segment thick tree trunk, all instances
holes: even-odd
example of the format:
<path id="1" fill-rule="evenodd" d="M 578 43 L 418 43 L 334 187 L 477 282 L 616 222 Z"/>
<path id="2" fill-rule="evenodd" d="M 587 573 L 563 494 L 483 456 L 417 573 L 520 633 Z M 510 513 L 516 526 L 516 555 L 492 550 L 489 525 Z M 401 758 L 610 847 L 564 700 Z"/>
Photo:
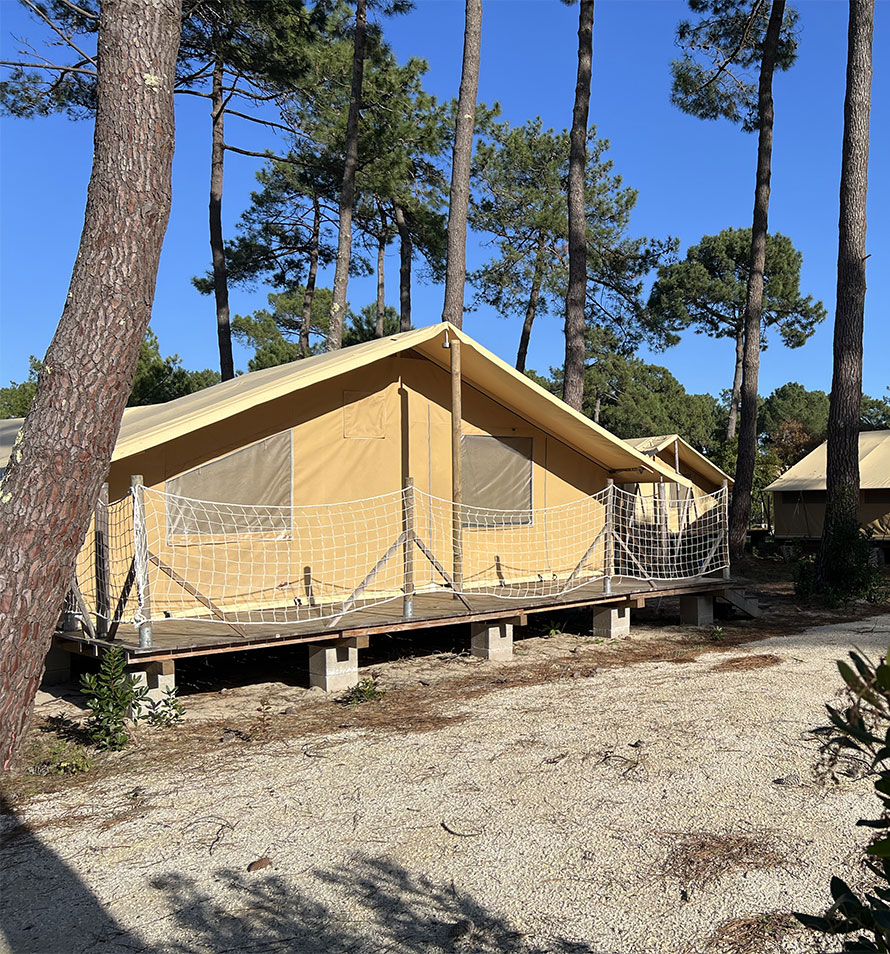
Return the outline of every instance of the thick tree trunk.
<path id="1" fill-rule="evenodd" d="M 223 381 L 234 378 L 234 372 L 227 278 L 222 225 L 222 204 L 225 148 L 224 143 L 224 120 L 225 116 L 223 84 L 224 76 L 224 66 L 221 60 L 217 60 L 214 66 L 211 92 L 212 126 L 211 177 L 210 184 L 209 225 L 217 325 L 221 377 Z"/>
<path id="2" fill-rule="evenodd" d="M 447 235 L 446 284 L 442 319 L 462 328 L 466 274 L 466 238 L 472 154 L 481 49 L 482 0 L 465 0 L 465 30 L 462 71 L 455 130 Z"/>
<path id="3" fill-rule="evenodd" d="M 384 334 L 385 296 L 385 261 L 387 221 L 383 208 L 379 208 L 381 232 L 378 238 L 377 263 L 376 327 L 374 335 L 378 338 L 382 338 Z"/>
<path id="4" fill-rule="evenodd" d="M 305 288 L 301 320 L 300 343 L 301 357 L 309 357 L 312 308 L 318 268 L 320 227 L 321 214 L 319 198 L 313 195 L 313 217 L 309 253 L 309 268 Z"/>
<path id="5" fill-rule="evenodd" d="M 578 65 L 572 126 L 570 134 L 570 160 L 568 189 L 569 275 L 566 301 L 563 400 L 576 410 L 581 411 L 584 391 L 587 267 L 587 254 L 585 200 L 585 189 L 587 146 L 587 132 L 592 72 L 592 47 L 594 12 L 594 0 L 581 0 L 578 33 Z"/>
<path id="6" fill-rule="evenodd" d="M 874 0 L 850 0 L 848 51 L 840 197 L 837 297 L 833 353 L 833 372 L 827 443 L 827 491 L 826 514 L 820 550 L 817 585 L 821 590 L 845 574 L 850 563 L 850 544 L 858 532 L 859 521 L 858 508 L 860 483 L 858 439 L 862 391 L 863 334 L 866 287 L 866 248 L 870 102 L 872 75 L 872 48 L 874 21 Z"/>
<path id="7" fill-rule="evenodd" d="M 411 330 L 411 276 L 413 252 L 413 244 L 404 211 L 400 206 L 395 205 L 395 220 L 399 235 L 400 243 L 400 332 Z"/>
<path id="8" fill-rule="evenodd" d="M 102 0 L 98 36 L 99 71 L 92 175 L 89 183 L 82 236 L 64 309 L 41 371 L 35 400 L 14 450 L 0 493 L 0 762 L 5 769 L 22 744 L 50 642 L 101 485 L 106 476 L 151 310 L 160 253 L 169 215 L 174 131 L 173 89 L 180 32 L 181 3 L 176 0 Z"/>
<path id="9" fill-rule="evenodd" d="M 538 305 L 545 264 L 544 257 L 545 240 L 542 236 L 538 242 L 536 256 L 535 270 L 531 287 L 518 350 L 516 364 L 516 369 L 521 372 L 525 371 L 530 336 Z"/>
<path id="10" fill-rule="evenodd" d="M 730 529 L 730 558 L 737 561 L 743 554 L 751 510 L 751 501 L 757 446 L 758 375 L 761 345 L 761 325 L 770 187 L 774 111 L 773 107 L 772 84 L 779 38 L 785 7 L 785 0 L 774 0 L 764 41 L 759 84 L 758 112 L 759 116 L 759 135 L 751 253 L 747 289 L 744 330 L 743 367 L 737 466 L 729 516 Z"/>
<path id="11" fill-rule="evenodd" d="M 342 345 L 342 331 L 347 303 L 347 296 L 352 239 L 352 222 L 355 198 L 355 178 L 358 161 L 358 131 L 361 107 L 367 23 L 366 0 L 356 0 L 356 11 L 351 92 L 346 131 L 346 154 L 339 206 L 339 225 L 338 244 L 330 319 L 325 350 L 339 350 Z"/>
<path id="12" fill-rule="evenodd" d="M 736 340 L 735 363 L 727 432 L 727 439 L 732 440 L 736 435 L 742 378 L 744 346 L 744 328 L 740 327 Z"/>

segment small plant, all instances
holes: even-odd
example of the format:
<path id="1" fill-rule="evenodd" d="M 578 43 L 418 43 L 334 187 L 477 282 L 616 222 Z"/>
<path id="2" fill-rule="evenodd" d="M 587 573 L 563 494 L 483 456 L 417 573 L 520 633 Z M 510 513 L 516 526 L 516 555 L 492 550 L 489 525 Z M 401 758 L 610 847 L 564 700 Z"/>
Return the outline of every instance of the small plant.
<path id="1" fill-rule="evenodd" d="M 549 620 L 544 631 L 542 634 L 542 638 L 553 638 L 558 636 L 564 634 L 565 630 L 564 625 L 560 620 Z"/>
<path id="2" fill-rule="evenodd" d="M 711 634 L 711 639 L 718 642 L 724 639 L 726 635 L 725 630 L 722 626 L 718 625 L 714 625 L 712 629 Z"/>
<path id="3" fill-rule="evenodd" d="M 366 678 L 359 681 L 355 686 L 350 689 L 338 700 L 341 704 L 353 706 L 380 699 L 385 695 L 386 689 L 379 686 L 374 678 Z"/>
<path id="4" fill-rule="evenodd" d="M 261 739 L 267 739 L 270 731 L 272 710 L 271 703 L 269 696 L 265 694 L 262 698 L 258 709 L 259 717 L 256 729 L 256 735 Z"/>
<path id="5" fill-rule="evenodd" d="M 44 758 L 35 763 L 29 770 L 30 774 L 39 776 L 52 775 L 74 775 L 86 772 L 92 767 L 92 760 L 89 754 L 81 745 L 61 739 L 50 747 Z"/>
<path id="6" fill-rule="evenodd" d="M 126 746 L 130 739 L 127 727 L 128 719 L 136 724 L 147 696 L 147 687 L 135 685 L 127 673 L 124 652 L 116 647 L 111 647 L 103 653 L 98 673 L 84 675 L 81 679 L 82 692 L 86 697 L 91 714 L 84 728 L 90 743 L 100 749 L 117 750 Z"/>
<path id="7" fill-rule="evenodd" d="M 178 697 L 177 687 L 169 686 L 165 691 L 163 698 L 150 704 L 145 715 L 146 720 L 153 728 L 167 728 L 182 722 L 185 715 L 185 707 Z"/>

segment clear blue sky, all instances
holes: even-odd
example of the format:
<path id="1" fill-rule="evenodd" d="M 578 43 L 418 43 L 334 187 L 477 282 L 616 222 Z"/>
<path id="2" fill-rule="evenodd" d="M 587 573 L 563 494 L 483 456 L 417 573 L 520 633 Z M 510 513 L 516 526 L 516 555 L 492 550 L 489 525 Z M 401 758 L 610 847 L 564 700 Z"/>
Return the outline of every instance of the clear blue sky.
<path id="1" fill-rule="evenodd" d="M 596 6 L 591 120 L 611 143 L 615 168 L 640 194 L 632 222 L 633 234 L 680 237 L 682 250 L 705 234 L 751 225 L 756 139 L 723 122 L 707 123 L 683 115 L 669 104 L 669 71 L 675 24 L 684 15 L 685 3 L 668 0 L 599 0 Z M 848 5 L 840 0 L 800 0 L 801 38 L 798 65 L 775 80 L 776 117 L 770 228 L 788 234 L 804 254 L 803 291 L 823 300 L 830 316 L 804 349 L 790 352 L 776 341 L 764 355 L 760 381 L 762 394 L 791 379 L 813 388 L 829 389 L 836 272 L 838 199 Z M 62 307 L 79 238 L 91 156 L 91 124 L 53 117 L 28 121 L 3 119 L 0 175 L 0 384 L 25 378 L 28 354 L 44 354 Z M 209 120 L 203 100 L 178 97 L 173 211 L 162 259 L 152 323 L 164 353 L 179 352 L 188 368 L 218 367 L 212 299 L 199 296 L 188 280 L 208 267 L 207 200 L 209 169 Z M 577 10 L 554 0 L 485 0 L 480 100 L 501 102 L 503 117 L 516 125 L 540 114 L 545 124 L 559 129 L 570 124 L 575 72 Z M 877 3 L 869 204 L 869 259 L 864 386 L 871 395 L 884 395 L 890 380 L 890 161 L 890 2 Z M 427 88 L 442 99 L 457 95 L 462 47 L 463 5 L 459 0 L 417 0 L 415 12 L 385 24 L 385 32 L 400 61 L 414 55 L 428 59 Z M 732 345 L 689 333 L 680 345 L 653 358 L 670 369 L 690 391 L 718 393 L 732 381 Z M 511 363 L 515 356 L 519 325 L 482 310 L 465 317 L 465 330 Z M 258 161 L 228 154 L 224 215 L 229 236 L 248 199 Z M 543 316 L 533 334 L 529 366 L 542 371 L 562 361 L 561 315 Z M 5 56 L 17 49 L 12 35 L 37 36 L 39 29 L 13 0 L 0 0 L 0 48 Z M 413 315 L 417 326 L 439 321 L 443 289 L 415 281 Z M 252 292 L 233 290 L 233 312 L 245 313 L 265 304 L 266 288 Z M 373 279 L 351 281 L 349 299 L 355 309 L 374 299 Z M 398 305 L 398 262 L 395 247 L 388 259 L 387 301 Z M 235 144 L 256 146 L 256 131 L 230 123 L 228 139 Z M 468 255 L 470 268 L 484 261 L 487 251 L 471 239 Z M 240 349 L 235 362 L 244 369 L 248 355 Z"/>

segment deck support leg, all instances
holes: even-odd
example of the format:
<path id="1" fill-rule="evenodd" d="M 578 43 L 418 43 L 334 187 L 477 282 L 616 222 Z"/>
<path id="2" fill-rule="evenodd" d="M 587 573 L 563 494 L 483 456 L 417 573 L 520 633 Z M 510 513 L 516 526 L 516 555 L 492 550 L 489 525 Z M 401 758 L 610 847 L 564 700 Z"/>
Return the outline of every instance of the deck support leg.
<path id="1" fill-rule="evenodd" d="M 494 620 L 471 623 L 471 652 L 473 656 L 493 661 L 504 661 L 513 657 L 513 632 L 515 620 L 508 620 Z"/>
<path id="2" fill-rule="evenodd" d="M 710 594 L 687 594 L 680 596 L 680 615 L 682 624 L 698 627 L 707 627 L 713 625 L 714 617 L 714 597 Z"/>
<path id="3" fill-rule="evenodd" d="M 129 679 L 134 686 L 144 686 L 147 690 L 146 703 L 160 703 L 169 689 L 175 689 L 175 661 L 171 660 L 157 661 L 140 664 L 135 668 L 128 670 Z M 144 715 L 145 705 L 139 707 L 139 712 L 132 711 L 127 714 L 129 718 Z"/>
<path id="4" fill-rule="evenodd" d="M 69 683 L 72 677 L 71 668 L 71 654 L 53 644 L 46 657 L 44 674 L 42 684 L 48 686 Z"/>
<path id="5" fill-rule="evenodd" d="M 593 615 L 593 632 L 596 637 L 611 639 L 622 639 L 630 637 L 630 605 L 611 606 L 594 606 Z"/>
<path id="6" fill-rule="evenodd" d="M 341 640 L 334 643 L 309 644 L 309 672 L 310 686 L 320 688 L 329 693 L 345 692 L 358 684 L 358 649 L 356 640 Z"/>

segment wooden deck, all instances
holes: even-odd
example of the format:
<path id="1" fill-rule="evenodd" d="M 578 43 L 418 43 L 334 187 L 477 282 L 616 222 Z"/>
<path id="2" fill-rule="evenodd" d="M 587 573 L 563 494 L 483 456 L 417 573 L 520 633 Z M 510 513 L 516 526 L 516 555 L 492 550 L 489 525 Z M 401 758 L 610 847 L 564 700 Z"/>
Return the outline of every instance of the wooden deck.
<path id="1" fill-rule="evenodd" d="M 99 654 L 104 646 L 116 645 L 125 650 L 129 662 L 134 663 L 214 654 L 325 640 L 358 638 L 390 632 L 418 630 L 495 619 L 517 618 L 522 622 L 530 614 L 603 604 L 642 606 L 648 600 L 693 593 L 718 593 L 734 588 L 732 580 L 710 576 L 689 580 L 656 581 L 653 588 L 646 581 L 613 578 L 611 595 L 604 595 L 602 581 L 598 580 L 565 594 L 534 597 L 501 598 L 489 594 L 463 595 L 467 604 L 448 593 L 417 593 L 414 599 L 414 618 L 405 619 L 401 596 L 373 606 L 357 607 L 340 619 L 298 618 L 312 612 L 309 608 L 271 611 L 269 621 L 262 624 L 230 624 L 217 620 L 187 620 L 167 619 L 152 621 L 153 646 L 141 649 L 137 630 L 131 625 L 120 625 L 113 641 L 89 638 L 84 633 L 57 633 L 57 645 L 76 653 Z"/>

